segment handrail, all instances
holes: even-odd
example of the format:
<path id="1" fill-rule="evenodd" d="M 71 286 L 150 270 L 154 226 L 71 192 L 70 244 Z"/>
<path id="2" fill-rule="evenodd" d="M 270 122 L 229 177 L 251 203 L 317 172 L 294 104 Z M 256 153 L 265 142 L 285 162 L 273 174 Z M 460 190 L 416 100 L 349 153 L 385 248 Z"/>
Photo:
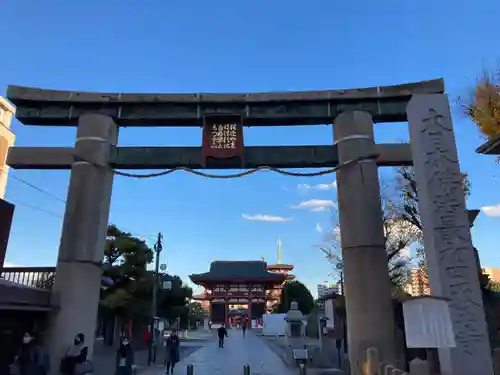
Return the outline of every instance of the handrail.
<path id="1" fill-rule="evenodd" d="M 19 284 L 31 288 L 43 289 L 48 290 L 52 289 L 54 281 L 56 269 L 55 267 L 3 267 L 0 271 L 0 279 L 17 284 Z"/>

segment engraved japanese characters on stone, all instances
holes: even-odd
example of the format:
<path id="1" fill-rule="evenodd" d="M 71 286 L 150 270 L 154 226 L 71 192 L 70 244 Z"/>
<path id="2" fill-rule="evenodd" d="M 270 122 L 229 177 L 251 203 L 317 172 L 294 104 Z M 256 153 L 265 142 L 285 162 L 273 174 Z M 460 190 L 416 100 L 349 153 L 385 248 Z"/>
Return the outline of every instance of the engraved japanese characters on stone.
<path id="1" fill-rule="evenodd" d="M 475 301 L 469 281 L 473 265 L 468 261 L 472 253 L 469 229 L 464 222 L 459 220 L 463 205 L 463 198 L 458 194 L 464 194 L 462 180 L 458 165 L 458 159 L 453 149 L 455 145 L 448 138 L 453 135 L 453 128 L 447 119 L 434 108 L 430 108 L 422 120 L 423 126 L 421 130 L 422 135 L 425 139 L 425 164 L 429 167 L 426 175 L 427 183 L 431 186 L 434 216 L 435 243 L 444 272 L 447 294 L 451 297 L 452 317 L 455 322 L 455 335 L 460 348 L 465 354 L 473 355 L 474 351 L 480 349 L 473 347 L 484 337 L 477 332 L 476 321 L 478 312 L 482 309 L 481 302 Z"/>
<path id="2" fill-rule="evenodd" d="M 419 197 L 419 205 L 423 227 L 432 293 L 450 299 L 450 310 L 457 347 L 448 351 L 443 348 L 442 371 L 447 374 L 468 375 L 472 372 L 483 375 L 492 375 L 487 331 L 474 253 L 470 236 L 468 217 L 466 212 L 463 179 L 459 166 L 448 101 L 446 95 L 415 95 L 408 105 L 407 112 L 410 129 L 412 151 Z"/>

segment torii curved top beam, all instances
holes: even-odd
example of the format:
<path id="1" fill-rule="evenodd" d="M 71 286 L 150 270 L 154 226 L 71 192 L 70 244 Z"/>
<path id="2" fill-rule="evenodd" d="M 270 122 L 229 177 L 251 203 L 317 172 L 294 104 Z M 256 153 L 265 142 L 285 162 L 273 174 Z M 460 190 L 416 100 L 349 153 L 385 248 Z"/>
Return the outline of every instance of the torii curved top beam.
<path id="1" fill-rule="evenodd" d="M 85 113 L 99 113 L 112 116 L 120 126 L 201 126 L 203 116 L 213 114 L 239 114 L 243 116 L 244 124 L 249 126 L 282 125 L 310 125 L 331 123 L 338 113 L 348 110 L 362 110 L 371 113 L 375 122 L 397 122 L 406 120 L 406 105 L 413 94 L 444 93 L 444 79 L 438 79 L 400 85 L 341 90 L 226 94 L 208 93 L 179 94 L 99 93 L 73 91 L 51 90 L 18 86 L 8 86 L 7 98 L 17 106 L 17 118 L 26 125 L 58 125 L 75 126 L 79 116 Z"/>

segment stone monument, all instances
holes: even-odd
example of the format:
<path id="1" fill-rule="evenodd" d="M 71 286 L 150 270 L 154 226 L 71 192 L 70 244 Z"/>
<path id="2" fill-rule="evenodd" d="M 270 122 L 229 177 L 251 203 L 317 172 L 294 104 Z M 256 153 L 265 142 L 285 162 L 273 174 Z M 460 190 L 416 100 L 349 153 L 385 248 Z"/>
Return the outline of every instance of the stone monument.
<path id="1" fill-rule="evenodd" d="M 442 94 L 415 94 L 409 102 L 407 110 L 416 180 L 418 188 L 420 213 L 424 232 L 425 249 L 432 295 L 449 299 L 452 324 L 457 347 L 439 349 L 439 356 L 441 367 L 441 375 L 493 375 L 493 369 L 491 353 L 474 252 L 470 234 L 468 215 L 465 205 L 465 198 L 447 95 Z"/>

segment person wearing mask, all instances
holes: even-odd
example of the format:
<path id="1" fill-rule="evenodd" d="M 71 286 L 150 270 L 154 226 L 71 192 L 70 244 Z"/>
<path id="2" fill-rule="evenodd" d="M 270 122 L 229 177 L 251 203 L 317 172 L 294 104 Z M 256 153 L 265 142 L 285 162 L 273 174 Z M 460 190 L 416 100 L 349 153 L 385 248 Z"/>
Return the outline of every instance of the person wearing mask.
<path id="1" fill-rule="evenodd" d="M 90 373 L 93 371 L 91 362 L 87 361 L 88 348 L 85 344 L 85 338 L 83 333 L 78 333 L 75 337 L 73 345 L 66 353 L 61 361 L 61 366 L 60 370 L 61 374 L 66 375 L 81 375 Z"/>
<path id="2" fill-rule="evenodd" d="M 16 358 L 15 362 L 11 368 L 11 372 L 20 375 L 47 375 L 49 371 L 50 361 L 47 354 L 36 342 L 35 336 L 27 332 L 24 334 L 19 354 Z"/>
<path id="3" fill-rule="evenodd" d="M 218 328 L 219 348 L 224 348 L 224 338 L 227 337 L 228 337 L 227 331 L 224 324 L 220 324 L 222 325 Z"/>
<path id="4" fill-rule="evenodd" d="M 132 375 L 136 366 L 135 365 L 134 356 L 134 352 L 130 344 L 129 339 L 125 337 L 122 340 L 120 346 L 117 351 L 116 356 L 116 368 L 115 375 Z"/>
<path id="5" fill-rule="evenodd" d="M 172 374 L 176 363 L 180 361 L 180 340 L 175 330 L 172 330 L 169 336 L 166 340 L 165 347 L 166 348 L 164 365 L 166 363 L 166 374 Z"/>

